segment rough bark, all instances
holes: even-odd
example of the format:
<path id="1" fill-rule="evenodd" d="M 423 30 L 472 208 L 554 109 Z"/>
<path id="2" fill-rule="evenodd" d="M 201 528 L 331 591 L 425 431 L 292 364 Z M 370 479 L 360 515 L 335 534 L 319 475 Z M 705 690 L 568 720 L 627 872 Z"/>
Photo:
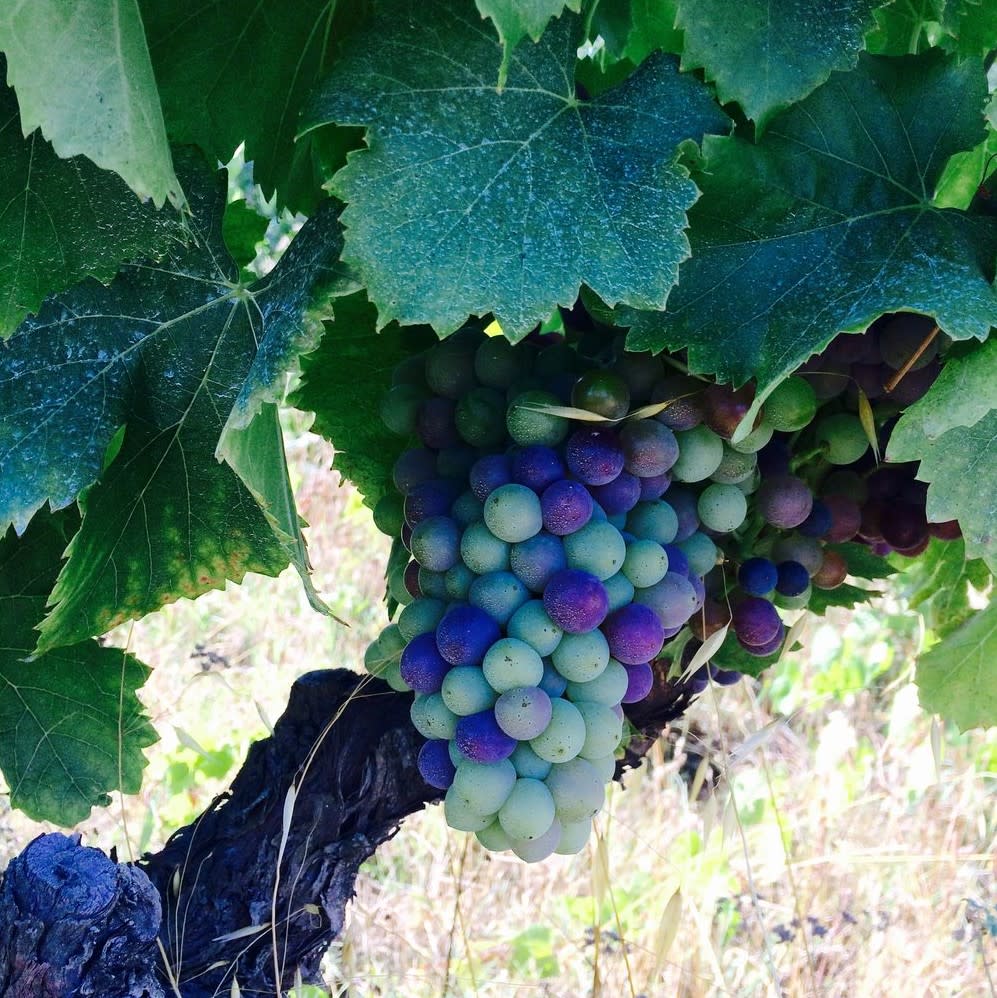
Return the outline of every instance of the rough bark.
<path id="1" fill-rule="evenodd" d="M 186 998 L 229 994 L 234 976 L 243 994 L 274 995 L 292 985 L 297 971 L 305 982 L 318 982 L 321 955 L 340 932 L 359 866 L 399 829 L 402 819 L 443 795 L 421 781 L 416 762 L 422 740 L 407 720 L 412 696 L 393 692 L 383 683 L 343 670 L 312 672 L 294 683 L 287 706 L 271 737 L 254 744 L 233 783 L 195 822 L 176 833 L 159 853 L 147 855 L 134 867 L 119 864 L 65 836 L 41 836 L 6 871 L 0 892 L 0 998 L 71 995 L 140 998 L 179 993 Z M 649 697 L 627 711 L 639 732 L 619 770 L 635 765 L 664 725 L 682 713 L 691 698 L 684 689 L 670 685 L 659 675 Z M 155 940 L 157 930 L 168 963 L 165 967 Z"/>

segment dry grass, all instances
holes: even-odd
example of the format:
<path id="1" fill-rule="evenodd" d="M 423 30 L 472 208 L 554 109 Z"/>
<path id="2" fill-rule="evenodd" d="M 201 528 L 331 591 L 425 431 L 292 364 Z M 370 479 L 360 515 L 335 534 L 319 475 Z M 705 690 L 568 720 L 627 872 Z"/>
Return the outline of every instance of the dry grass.
<path id="1" fill-rule="evenodd" d="M 983 959 L 997 964 L 997 946 L 966 921 L 967 901 L 995 905 L 997 730 L 965 736 L 936 728 L 918 709 L 907 662 L 917 628 L 902 624 L 889 641 L 879 623 L 890 607 L 846 623 L 845 616 L 811 633 L 814 663 L 785 662 L 766 684 L 751 681 L 706 695 L 622 788 L 614 787 L 589 852 L 534 865 L 483 851 L 473 838 L 447 830 L 438 807 L 416 816 L 362 869 L 345 931 L 326 959 L 329 992 L 357 996 L 688 996 L 979 996 L 992 994 Z M 331 665 L 359 666 L 364 646 L 384 623 L 380 599 L 386 548 L 354 494 L 328 473 L 329 450 L 308 435 L 296 435 L 290 449 L 319 589 L 349 630 L 309 611 L 291 572 L 171 607 L 113 635 L 157 668 L 143 694 L 164 740 L 152 749 L 144 793 L 95 816 L 80 828 L 89 842 L 133 852 L 155 847 L 224 786 L 224 773 L 280 712 L 290 682 L 304 671 Z M 0 860 L 15 853 L 43 826 L 0 812 Z"/>

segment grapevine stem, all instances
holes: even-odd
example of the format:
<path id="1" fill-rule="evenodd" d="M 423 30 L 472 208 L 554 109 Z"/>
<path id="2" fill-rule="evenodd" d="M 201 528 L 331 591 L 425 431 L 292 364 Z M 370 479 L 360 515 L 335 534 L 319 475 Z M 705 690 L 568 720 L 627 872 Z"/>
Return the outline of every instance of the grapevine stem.
<path id="1" fill-rule="evenodd" d="M 939 327 L 936 323 L 915 351 L 896 374 L 891 377 L 884 385 L 884 391 L 891 394 L 924 352 L 928 348 L 940 331 Z"/>

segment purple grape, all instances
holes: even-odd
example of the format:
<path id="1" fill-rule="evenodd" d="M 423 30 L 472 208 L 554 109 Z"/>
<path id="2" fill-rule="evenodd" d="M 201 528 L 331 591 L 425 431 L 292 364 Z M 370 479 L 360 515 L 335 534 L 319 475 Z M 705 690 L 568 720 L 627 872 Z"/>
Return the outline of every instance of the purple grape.
<path id="1" fill-rule="evenodd" d="M 679 547 L 673 544 L 665 544 L 663 547 L 668 558 L 668 571 L 687 578 L 689 577 L 689 565 L 687 556 Z"/>
<path id="2" fill-rule="evenodd" d="M 644 604 L 632 603 L 608 615 L 601 628 L 608 642 L 611 656 L 625 665 L 634 665 L 651 660 L 660 652 L 664 641 L 664 628 L 654 610 Z"/>
<path id="3" fill-rule="evenodd" d="M 506 734 L 498 724 L 493 710 L 489 709 L 481 712 L 465 716 L 459 719 L 456 726 L 455 739 L 458 749 L 467 759 L 481 763 L 489 763 L 498 762 L 509 757 L 515 749 L 518 743 L 516 739 Z"/>
<path id="4" fill-rule="evenodd" d="M 640 499 L 641 493 L 640 479 L 623 470 L 613 481 L 603 485 L 589 487 L 590 492 L 609 517 L 627 513 L 636 506 Z"/>
<path id="5" fill-rule="evenodd" d="M 742 677 L 742 673 L 732 670 L 726 670 L 715 666 L 711 664 L 709 667 L 709 673 L 710 677 L 717 685 L 724 686 L 728 686 L 736 684 Z"/>
<path id="6" fill-rule="evenodd" d="M 512 546 L 510 554 L 510 565 L 513 573 L 533 592 L 542 593 L 551 577 L 557 572 L 568 567 L 563 544 L 558 537 L 546 531 L 542 531 L 527 540 Z"/>
<path id="7" fill-rule="evenodd" d="M 440 690 L 444 678 L 451 668 L 450 664 L 443 659 L 439 652 L 433 631 L 415 636 L 403 649 L 400 661 L 400 671 L 403 679 L 416 693 L 434 693 Z"/>
<path id="8" fill-rule="evenodd" d="M 556 481 L 563 479 L 565 474 L 565 467 L 558 453 L 552 448 L 538 444 L 532 444 L 519 449 L 512 454 L 511 463 L 512 481 L 530 488 L 539 494 Z"/>
<path id="9" fill-rule="evenodd" d="M 759 657 L 764 657 L 772 654 L 779 650 L 785 638 L 786 633 L 785 626 L 781 623 L 775 635 L 770 640 L 759 645 L 750 645 L 744 642 L 738 634 L 737 638 L 738 642 L 745 651 L 754 656 Z"/>
<path id="10" fill-rule="evenodd" d="M 424 743 L 419 753 L 417 763 L 420 773 L 427 784 L 437 789 L 446 790 L 450 787 L 453 781 L 456 769 L 450 757 L 448 743 L 446 739 L 431 739 Z"/>
<path id="11" fill-rule="evenodd" d="M 653 669 L 648 662 L 630 665 L 624 664 L 628 677 L 628 684 L 626 692 L 622 698 L 622 703 L 634 703 L 644 699 L 652 689 L 654 681 Z"/>
<path id="12" fill-rule="evenodd" d="M 508 456 L 504 454 L 488 454 L 477 460 L 470 470 L 469 479 L 472 492 L 482 503 L 493 490 L 512 481 L 512 473 L 511 462 Z"/>
<path id="13" fill-rule="evenodd" d="M 414 487 L 438 477 L 436 468 L 437 458 L 432 452 L 424 448 L 413 448 L 403 452 L 394 463 L 393 470 L 393 480 L 396 487 L 403 496 L 408 494 Z"/>
<path id="14" fill-rule="evenodd" d="M 669 472 L 660 475 L 648 477 L 639 477 L 640 491 L 640 501 L 648 501 L 660 498 L 669 488 L 671 484 L 671 476 Z"/>
<path id="15" fill-rule="evenodd" d="M 551 699 L 545 691 L 538 687 L 519 687 L 502 693 L 494 706 L 495 717 L 500 728 L 508 735 L 520 741 L 527 741 L 540 735 L 550 722 L 552 715 Z"/>
<path id="16" fill-rule="evenodd" d="M 444 572 L 455 565 L 460 557 L 460 547 L 461 531 L 456 522 L 447 516 L 430 516 L 420 521 L 414 526 L 410 547 L 414 558 L 421 566 L 433 571 Z"/>
<path id="17" fill-rule="evenodd" d="M 804 593 L 810 583 L 810 574 L 804 565 L 795 560 L 781 561 L 777 567 L 778 575 L 776 589 L 782 596 L 793 597 Z"/>
<path id="18" fill-rule="evenodd" d="M 431 397 L 420 405 L 417 418 L 417 431 L 420 438 L 427 447 L 438 450 L 455 446 L 462 442 L 457 430 L 455 420 L 455 402 L 449 399 L 438 397 Z"/>
<path id="19" fill-rule="evenodd" d="M 743 644 L 756 647 L 766 644 L 774 638 L 782 625 L 781 619 L 772 603 L 760 597 L 748 596 L 733 609 L 732 625 L 736 635 Z"/>
<path id="20" fill-rule="evenodd" d="M 678 527 L 673 543 L 678 544 L 692 536 L 699 528 L 698 505 L 698 495 L 685 486 L 676 486 L 668 490 L 668 503 L 676 514 L 678 521 Z"/>
<path id="21" fill-rule="evenodd" d="M 623 469 L 624 455 L 617 435 L 613 430 L 584 428 L 575 431 L 568 439 L 565 450 L 566 461 L 569 469 L 576 478 L 588 485 L 603 485 L 615 479 Z"/>
<path id="22" fill-rule="evenodd" d="M 857 533 L 861 524 L 862 512 L 857 502 L 849 497 L 841 495 L 826 495 L 822 501 L 831 514 L 832 524 L 826 536 L 827 540 L 833 543 L 838 543 L 851 540 Z"/>
<path id="23" fill-rule="evenodd" d="M 807 537 L 816 538 L 823 537 L 831 529 L 833 520 L 831 511 L 823 501 L 814 499 L 810 515 L 799 525 L 799 532 Z"/>
<path id="24" fill-rule="evenodd" d="M 783 529 L 790 529 L 804 522 L 811 512 L 813 504 L 813 495 L 806 483 L 800 479 L 790 475 L 783 475 L 764 479 L 756 495 L 757 507 L 764 520 L 771 525 Z"/>
<path id="25" fill-rule="evenodd" d="M 672 403 L 654 418 L 659 422 L 674 431 L 683 431 L 693 428 L 701 423 L 703 419 L 702 393 L 704 386 L 700 380 L 684 375 L 671 375 L 664 378 L 653 386 L 651 394 L 651 401 L 657 403 L 667 401 Z"/>
<path id="26" fill-rule="evenodd" d="M 685 624 L 700 605 L 697 592 L 689 580 L 685 577 L 670 571 L 658 582 L 652 586 L 635 590 L 634 602 L 642 604 L 651 608 L 665 628 L 673 628 Z"/>
<path id="27" fill-rule="evenodd" d="M 787 439 L 780 435 L 776 435 L 758 452 L 757 467 L 763 478 L 768 478 L 788 474 L 790 466 L 791 452 Z"/>
<path id="28" fill-rule="evenodd" d="M 411 549 L 411 540 L 413 529 L 408 523 L 403 523 L 400 534 L 400 539 L 403 546 L 409 553 Z"/>
<path id="29" fill-rule="evenodd" d="M 699 610 L 704 604 L 706 597 L 706 592 L 704 579 L 696 573 L 691 573 L 686 577 L 692 587 L 696 596 L 696 606 L 694 612 Z"/>
<path id="30" fill-rule="evenodd" d="M 941 370 L 941 365 L 937 360 L 933 360 L 929 365 L 919 370 L 913 370 L 907 373 L 889 394 L 889 398 L 904 407 L 911 405 L 923 397 L 936 380 Z"/>
<path id="31" fill-rule="evenodd" d="M 679 446 L 673 431 L 663 424 L 654 420 L 636 420 L 627 424 L 620 433 L 620 441 L 625 457 L 624 469 L 634 476 L 645 478 L 659 476 L 668 471 L 675 463 L 679 455 Z"/>
<path id="32" fill-rule="evenodd" d="M 564 569 L 552 577 L 543 593 L 544 606 L 552 621 L 568 633 L 583 633 L 594 629 L 602 623 L 608 612 L 608 598 L 605 588 L 596 576 L 578 569 Z"/>
<path id="33" fill-rule="evenodd" d="M 459 484 L 451 480 L 435 479 L 417 485 L 405 496 L 404 509 L 405 521 L 413 528 L 427 518 L 437 516 L 447 516 L 453 503 L 461 492 Z"/>
<path id="34" fill-rule="evenodd" d="M 883 540 L 895 549 L 904 550 L 914 548 L 928 536 L 928 526 L 924 508 L 907 502 L 899 501 L 894 503 L 887 516 L 883 518 L 881 525 Z"/>
<path id="35" fill-rule="evenodd" d="M 561 697 L 567 687 L 567 679 L 560 674 L 549 662 L 545 661 L 543 678 L 537 686 L 551 698 Z"/>
<path id="36" fill-rule="evenodd" d="M 492 644 L 500 638 L 501 632 L 495 620 L 480 608 L 468 605 L 458 605 L 453 607 L 444 615 L 435 632 L 437 646 L 443 658 L 452 665 L 479 665 Z"/>
<path id="37" fill-rule="evenodd" d="M 423 595 L 419 581 L 419 574 L 422 568 L 417 561 L 410 561 L 406 566 L 404 573 L 403 579 L 406 590 L 415 600 Z"/>
<path id="38" fill-rule="evenodd" d="M 551 484 L 541 495 L 541 505 L 544 528 L 554 535 L 564 536 L 578 530 L 588 522 L 593 513 L 593 500 L 587 489 L 579 482 L 564 480 Z"/>
<path id="39" fill-rule="evenodd" d="M 778 581 L 778 571 L 776 566 L 771 560 L 760 557 L 753 557 L 742 564 L 738 572 L 738 581 L 743 591 L 754 596 L 765 596 L 775 588 Z"/>

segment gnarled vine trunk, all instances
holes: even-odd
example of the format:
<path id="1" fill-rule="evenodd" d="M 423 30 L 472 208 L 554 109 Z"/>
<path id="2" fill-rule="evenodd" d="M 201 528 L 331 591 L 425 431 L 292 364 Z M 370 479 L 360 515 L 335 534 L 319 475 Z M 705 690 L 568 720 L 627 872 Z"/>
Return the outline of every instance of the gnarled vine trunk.
<path id="1" fill-rule="evenodd" d="M 158 853 L 146 855 L 136 866 L 118 864 L 75 838 L 54 834 L 37 838 L 11 863 L 0 886 L 0 998 L 60 998 L 71 995 L 111 998 L 228 996 L 235 977 L 243 994 L 274 995 L 292 985 L 299 970 L 304 981 L 320 983 L 319 967 L 323 953 L 340 932 L 359 866 L 399 829 L 402 819 L 443 795 L 423 782 L 416 764 L 422 740 L 409 723 L 411 696 L 394 692 L 382 682 L 344 670 L 310 672 L 296 682 L 272 736 L 253 745 L 232 784 L 194 822 L 177 832 Z M 640 733 L 619 769 L 635 765 L 664 725 L 684 711 L 691 695 L 658 677 L 649 699 L 631 706 L 628 715 Z"/>

